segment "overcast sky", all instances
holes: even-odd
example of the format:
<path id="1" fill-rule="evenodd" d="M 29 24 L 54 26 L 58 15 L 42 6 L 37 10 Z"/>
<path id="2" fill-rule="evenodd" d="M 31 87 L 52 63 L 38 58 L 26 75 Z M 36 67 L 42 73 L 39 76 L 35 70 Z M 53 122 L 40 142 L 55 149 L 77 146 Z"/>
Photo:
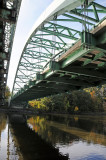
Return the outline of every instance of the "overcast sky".
<path id="1" fill-rule="evenodd" d="M 51 4 L 53 0 L 22 0 L 20 11 L 18 19 L 18 21 L 15 34 L 13 46 L 12 50 L 10 63 L 9 70 L 8 79 L 7 84 L 12 91 L 12 89 L 13 83 L 16 71 L 16 70 L 18 63 L 20 57 L 24 46 L 27 38 L 28 38 L 29 33 L 33 26 L 36 21 L 45 9 Z"/>

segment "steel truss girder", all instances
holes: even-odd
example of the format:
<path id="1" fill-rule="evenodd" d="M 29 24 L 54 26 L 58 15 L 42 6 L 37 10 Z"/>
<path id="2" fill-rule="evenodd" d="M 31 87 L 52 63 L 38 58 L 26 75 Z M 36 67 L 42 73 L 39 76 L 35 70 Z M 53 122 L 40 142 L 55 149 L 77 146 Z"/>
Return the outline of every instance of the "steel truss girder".
<path id="1" fill-rule="evenodd" d="M 42 69 L 44 67 L 42 66 L 41 68 L 41 65 L 38 65 L 34 64 L 36 65 L 29 63 L 31 64 L 27 63 L 22 62 L 24 63 L 21 62 L 20 66 L 29 67 L 33 69 L 38 69 L 36 68 L 40 69 L 38 68 Z M 28 68 L 27 67 L 27 69 L 28 69 Z"/>
<path id="2" fill-rule="evenodd" d="M 71 47 L 71 43 L 75 43 L 80 38 L 81 34 L 81 29 L 76 29 L 76 27 L 74 28 L 70 25 L 66 25 L 66 23 L 70 22 L 70 24 L 74 22 L 76 22 L 82 24 L 86 23 L 88 25 L 93 27 L 96 23 L 100 21 L 100 18 L 98 13 L 105 13 L 106 8 L 96 3 L 91 0 L 89 0 L 88 6 L 84 10 L 79 7 L 73 7 L 72 9 L 68 8 L 72 5 L 66 6 L 67 10 L 63 8 L 63 11 L 56 12 L 56 13 L 45 19 L 38 26 L 31 35 L 28 40 L 25 46 L 21 57 L 19 63 L 16 74 L 16 80 L 19 75 L 18 70 L 18 69 L 24 72 L 23 77 L 23 79 L 28 77 L 24 75 L 26 73 L 23 71 L 32 71 L 32 73 L 41 72 L 46 64 L 50 60 L 56 60 L 55 55 L 56 54 L 57 54 L 61 51 L 62 53 L 57 57 L 61 56 L 61 54 L 66 53 L 63 51 Z M 83 49 L 83 47 L 76 52 L 72 54 L 61 63 L 61 66 L 63 73 L 66 72 L 65 68 L 70 65 L 70 64 L 75 62 L 75 60 L 78 60 L 77 57 L 80 58 L 85 56 L 91 51 L 93 51 L 93 48 L 87 49 Z M 90 74 L 89 70 L 85 69 L 84 68 L 83 74 L 81 71 L 77 70 L 76 69 L 74 73 L 74 69 L 69 73 L 76 75 L 80 74 L 80 76 L 89 76 L 93 77 L 103 78 L 103 75 L 96 71 L 94 75 L 92 75 L 93 73 Z M 85 11 L 93 13 L 90 15 L 88 17 L 88 14 L 84 15 L 83 12 Z M 53 72 L 48 72 L 46 76 L 47 79 L 52 73 Z M 83 62 L 82 67 L 88 65 L 88 61 L 84 63 Z M 70 42 L 71 40 L 70 46 L 68 46 L 68 42 Z M 86 22 L 85 22 L 83 17 L 84 17 L 85 15 Z M 95 14 L 94 15 L 94 19 L 92 15 L 92 14 Z M 97 57 L 95 56 L 94 61 Z M 14 82 L 14 86 L 15 86 L 15 80 Z M 16 82 L 19 83 L 19 81 Z M 47 67 L 48 69 L 48 64 Z M 100 76 L 97 75 L 99 74 Z M 14 87 L 12 88 L 15 89 Z"/>
<path id="3" fill-rule="evenodd" d="M 79 16 L 83 18 L 84 16 L 85 15 L 78 12 L 76 11 L 78 10 L 74 10 L 69 12 L 75 15 Z M 95 19 L 88 16 L 86 16 L 86 19 L 94 22 L 99 22 L 99 19 Z"/>
<path id="4" fill-rule="evenodd" d="M 26 54 L 22 57 L 29 58 L 37 59 L 38 58 L 39 60 L 40 56 L 41 55 L 34 55 L 34 56 L 30 54 Z M 42 56 L 42 58 L 45 58 L 41 60 L 47 59 L 51 59 L 51 56 L 50 58 L 45 56 Z"/>
<path id="5" fill-rule="evenodd" d="M 75 17 L 71 15 L 65 14 L 62 15 L 68 18 L 69 18 L 71 19 L 66 19 L 67 22 L 68 20 L 71 21 L 79 22 L 83 24 L 85 21 L 80 18 Z M 86 24 L 92 25 L 94 24 L 88 21 L 86 21 Z M 82 17 L 83 17 L 82 14 L 78 13 L 77 13 L 73 11 L 74 13 L 80 15 Z"/>
<path id="6" fill-rule="evenodd" d="M 42 57 L 47 58 L 52 58 L 50 57 L 54 54 L 50 53 L 42 52 L 35 51 L 28 49 L 27 49 L 25 53 L 23 55 L 32 55 L 32 57 L 38 55 L 40 55 L 41 53 Z M 33 54 L 31 54 L 31 53 L 32 53 Z"/>
<path id="7" fill-rule="evenodd" d="M 58 50 L 63 48 L 59 46 L 60 47 L 56 46 L 54 45 L 56 44 L 50 44 L 52 45 L 45 43 L 33 41 L 31 41 L 30 44 L 33 45 L 43 48 L 47 47 L 46 48 L 54 49 Z"/>
<path id="8" fill-rule="evenodd" d="M 53 27 L 55 24 L 56 29 L 57 27 L 65 30 L 73 31 L 78 33 L 82 33 L 81 32 L 72 28 L 71 28 L 64 26 L 51 22 L 47 22 L 47 23 L 52 25 Z M 46 26 L 45 28 L 47 28 Z M 49 28 L 49 27 L 48 26 L 48 28 Z"/>
<path id="9" fill-rule="evenodd" d="M 47 42 L 52 45 L 55 45 L 53 44 L 57 45 L 61 46 L 60 45 L 64 46 L 64 44 L 60 42 L 47 39 L 38 37 L 39 36 L 35 36 L 33 41 L 32 39 L 31 42 L 33 42 L 33 43 L 37 41 L 37 42 L 41 41 L 40 42 L 42 43 L 43 41 L 44 43 Z M 38 41 L 36 40 L 40 40 Z"/>
<path id="10" fill-rule="evenodd" d="M 58 36 L 70 39 L 77 40 L 79 39 L 75 37 L 70 35 L 57 32 L 52 31 L 45 28 L 43 28 L 40 30 L 46 33 L 50 33 L 48 34 L 54 35 L 58 37 Z"/>

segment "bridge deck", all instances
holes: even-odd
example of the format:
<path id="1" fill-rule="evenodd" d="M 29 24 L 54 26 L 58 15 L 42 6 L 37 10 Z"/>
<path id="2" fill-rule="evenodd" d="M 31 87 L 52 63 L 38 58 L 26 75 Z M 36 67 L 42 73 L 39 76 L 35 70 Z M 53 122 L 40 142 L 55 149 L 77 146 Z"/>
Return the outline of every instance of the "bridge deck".
<path id="1" fill-rule="evenodd" d="M 36 77 L 33 81 L 30 81 L 28 85 L 26 85 L 16 94 L 12 100 L 12 102 L 16 102 L 27 101 L 32 99 L 39 98 L 68 91 L 78 89 L 82 89 L 88 87 L 100 85 L 104 83 L 105 83 L 106 79 L 106 31 L 106 19 L 105 19 L 90 32 L 93 33 L 87 36 L 93 36 L 94 43 L 90 44 L 90 42 L 88 41 L 83 42 L 80 40 L 76 43 L 67 51 L 62 55 L 54 61 L 49 62 L 46 68 L 42 73 L 38 73 Z"/>

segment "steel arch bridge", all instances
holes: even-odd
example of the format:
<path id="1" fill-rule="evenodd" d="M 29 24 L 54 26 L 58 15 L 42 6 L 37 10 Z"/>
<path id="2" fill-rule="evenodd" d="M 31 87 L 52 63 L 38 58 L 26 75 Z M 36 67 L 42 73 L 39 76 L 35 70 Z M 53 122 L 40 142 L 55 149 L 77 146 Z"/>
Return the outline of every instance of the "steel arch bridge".
<path id="1" fill-rule="evenodd" d="M 22 52 L 17 69 L 13 86 L 13 93 L 12 102 L 27 101 L 33 99 L 60 93 L 65 92 L 72 89 L 80 89 L 84 87 L 95 86 L 105 83 L 106 77 L 106 28 L 106 11 L 105 2 L 98 0 L 54 0 L 51 4 L 40 17 L 34 26 Z"/>

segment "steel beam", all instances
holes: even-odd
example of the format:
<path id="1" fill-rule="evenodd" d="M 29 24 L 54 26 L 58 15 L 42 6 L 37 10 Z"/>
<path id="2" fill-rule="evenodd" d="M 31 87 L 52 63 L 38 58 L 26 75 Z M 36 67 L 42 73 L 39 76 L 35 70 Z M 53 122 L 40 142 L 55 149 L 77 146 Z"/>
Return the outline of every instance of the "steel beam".
<path id="1" fill-rule="evenodd" d="M 92 51 L 94 49 L 90 49 L 84 48 L 81 46 L 78 50 L 74 51 L 66 60 L 64 60 L 61 66 L 63 68 L 64 68 L 68 65 L 72 63 L 81 57 L 88 53 Z"/>
<path id="2" fill-rule="evenodd" d="M 79 39 L 77 38 L 76 37 L 65 34 L 53 31 L 45 29 L 44 27 L 43 29 L 40 30 L 47 33 L 51 33 L 49 34 L 54 35 L 58 37 L 58 36 L 70 39 L 77 40 Z"/>
<path id="3" fill-rule="evenodd" d="M 65 71 L 72 74 L 81 75 L 85 76 L 94 77 L 98 79 L 106 79 L 106 73 L 102 72 L 104 73 L 94 70 L 92 71 L 91 69 L 87 69 L 80 67 L 72 68 L 74 67 L 71 68 L 68 70 L 63 69 L 62 71 Z"/>

